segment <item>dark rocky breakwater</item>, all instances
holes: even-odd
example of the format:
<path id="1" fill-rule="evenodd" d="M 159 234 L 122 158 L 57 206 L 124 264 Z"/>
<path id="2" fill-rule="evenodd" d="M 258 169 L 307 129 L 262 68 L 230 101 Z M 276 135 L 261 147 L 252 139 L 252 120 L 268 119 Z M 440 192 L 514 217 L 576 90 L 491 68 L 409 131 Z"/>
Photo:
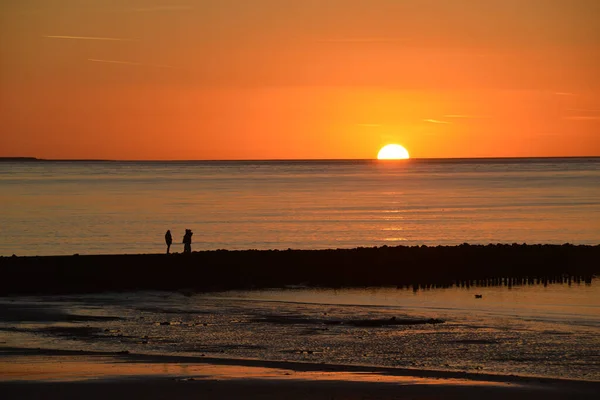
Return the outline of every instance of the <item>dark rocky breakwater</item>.
<path id="1" fill-rule="evenodd" d="M 298 285 L 335 288 L 342 287 L 394 286 L 416 290 L 457 285 L 464 286 L 520 285 L 562 283 L 590 283 L 594 275 L 600 273 L 600 246 L 572 245 L 472 245 L 464 244 L 457 246 L 412 246 L 319 250 L 288 250 L 202 251 L 189 254 L 89 255 L 26 257 L 0 257 L 0 295 L 31 294 L 85 293 L 110 291 L 161 290 L 207 291 L 275 287 Z"/>

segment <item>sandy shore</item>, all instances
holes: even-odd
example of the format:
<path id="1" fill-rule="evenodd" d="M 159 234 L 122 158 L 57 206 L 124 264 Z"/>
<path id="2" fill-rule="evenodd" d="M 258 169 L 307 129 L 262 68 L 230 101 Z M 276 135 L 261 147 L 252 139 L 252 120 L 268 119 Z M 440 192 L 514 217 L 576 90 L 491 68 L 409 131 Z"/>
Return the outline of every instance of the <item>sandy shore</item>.
<path id="1" fill-rule="evenodd" d="M 2 351 L 0 367 L 0 391 L 3 399 L 123 399 L 127 398 L 160 399 L 200 398 L 205 399 L 382 399 L 436 399 L 446 398 L 529 399 L 534 398 L 553 399 L 596 398 L 600 383 L 594 382 L 483 374 L 386 368 L 247 360 L 98 353 L 17 349 L 6 349 Z"/>

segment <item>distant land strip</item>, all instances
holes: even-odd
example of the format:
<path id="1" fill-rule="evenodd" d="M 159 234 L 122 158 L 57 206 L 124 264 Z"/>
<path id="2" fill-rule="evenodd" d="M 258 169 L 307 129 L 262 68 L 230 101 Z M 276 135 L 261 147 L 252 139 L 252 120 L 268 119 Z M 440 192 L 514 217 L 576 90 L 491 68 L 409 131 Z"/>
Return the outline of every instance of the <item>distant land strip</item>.
<path id="1" fill-rule="evenodd" d="M 508 286 L 556 283 L 591 283 L 593 277 L 600 274 L 600 245 L 549 245 L 505 244 L 473 245 L 464 244 L 457 246 L 408 246 L 321 250 L 254 250 L 236 251 L 220 250 L 196 252 L 189 254 L 89 255 L 26 257 L 0 257 L 0 295 L 91 293 L 98 292 L 151 290 L 197 292 L 270 288 L 281 288 L 292 286 L 325 287 L 329 288 L 393 286 L 415 290 L 456 286 Z"/>
<path id="2" fill-rule="evenodd" d="M 33 161 L 43 161 L 39 159 L 34 157 L 0 157 L 0 162 L 14 162 Z"/>

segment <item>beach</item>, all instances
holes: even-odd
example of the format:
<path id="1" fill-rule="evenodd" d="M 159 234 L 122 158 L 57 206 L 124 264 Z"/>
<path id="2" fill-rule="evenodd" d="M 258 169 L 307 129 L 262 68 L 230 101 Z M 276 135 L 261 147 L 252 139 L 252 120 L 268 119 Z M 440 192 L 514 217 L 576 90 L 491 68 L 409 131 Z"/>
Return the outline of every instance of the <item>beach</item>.
<path id="1" fill-rule="evenodd" d="M 238 398 L 259 399 L 278 399 L 283 397 L 293 399 L 397 399 L 480 398 L 501 399 L 509 397 L 519 399 L 543 398 L 548 399 L 593 399 L 597 393 L 600 383 L 567 380 L 509 376 L 361 367 L 315 364 L 271 362 L 256 360 L 177 358 L 151 356 L 32 351 L 24 352 L 2 352 L 2 365 L 0 369 L 0 389 L 5 399 L 31 398 L 64 399 L 88 398 L 93 399 L 115 398 L 178 399 L 197 397 L 212 399 Z"/>
<path id="2" fill-rule="evenodd" d="M 516 278 L 508 285 L 485 285 L 485 281 L 472 281 L 472 286 L 402 288 L 318 288 L 302 287 L 223 291 L 147 291 L 10 295 L 0 296 L 0 388 L 4 398 L 125 398 L 172 399 L 192 397 L 213 398 L 367 399 L 506 398 L 595 398 L 600 384 L 600 363 L 596 353 L 599 331 L 597 277 L 589 283 L 557 280 L 531 284 Z"/>

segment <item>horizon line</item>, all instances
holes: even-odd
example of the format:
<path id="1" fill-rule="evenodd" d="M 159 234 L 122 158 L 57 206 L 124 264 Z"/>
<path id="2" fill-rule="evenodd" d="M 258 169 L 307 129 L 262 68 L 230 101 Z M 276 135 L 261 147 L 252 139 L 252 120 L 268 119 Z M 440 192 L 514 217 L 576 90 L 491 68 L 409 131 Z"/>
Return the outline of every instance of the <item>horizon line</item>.
<path id="1" fill-rule="evenodd" d="M 29 161 L 92 162 L 296 162 L 325 161 L 329 162 L 338 161 L 370 161 L 393 162 L 408 162 L 412 160 L 498 160 L 535 159 L 565 159 L 588 158 L 600 158 L 600 155 L 583 155 L 579 156 L 526 156 L 464 157 L 412 157 L 408 159 L 388 160 L 380 160 L 376 158 L 305 158 L 273 159 L 115 159 L 93 158 L 42 158 L 27 156 L 0 156 L 0 160 Z"/>

